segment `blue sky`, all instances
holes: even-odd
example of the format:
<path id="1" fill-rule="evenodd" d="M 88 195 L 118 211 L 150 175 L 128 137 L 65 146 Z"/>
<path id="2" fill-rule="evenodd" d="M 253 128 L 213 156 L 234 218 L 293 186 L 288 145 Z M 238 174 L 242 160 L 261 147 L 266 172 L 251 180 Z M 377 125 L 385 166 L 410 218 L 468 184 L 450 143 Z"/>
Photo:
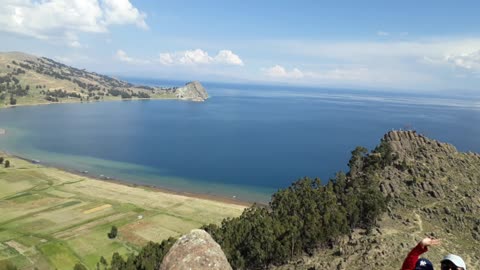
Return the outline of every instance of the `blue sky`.
<path id="1" fill-rule="evenodd" d="M 107 74 L 168 79 L 308 85 L 330 87 L 417 91 L 476 91 L 480 83 L 480 1 L 227 1 L 64 0 L 0 0 L 0 51 L 17 50 L 53 58 L 71 65 Z"/>

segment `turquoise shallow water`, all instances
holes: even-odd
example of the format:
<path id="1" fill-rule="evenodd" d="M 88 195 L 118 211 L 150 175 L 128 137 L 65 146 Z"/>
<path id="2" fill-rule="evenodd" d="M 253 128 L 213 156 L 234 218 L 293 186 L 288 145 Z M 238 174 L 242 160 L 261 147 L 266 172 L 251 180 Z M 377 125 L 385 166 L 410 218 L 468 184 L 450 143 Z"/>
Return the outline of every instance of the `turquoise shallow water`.
<path id="1" fill-rule="evenodd" d="M 464 99 L 460 97 L 392 94 L 364 91 L 239 85 L 205 84 L 212 98 L 203 103 L 166 100 L 107 102 L 83 104 L 63 104 L 5 109 L 0 111 L 0 128 L 7 128 L 7 135 L 0 137 L 0 148 L 41 162 L 110 177 L 182 191 L 221 195 L 245 200 L 268 201 L 270 194 L 280 188 L 284 188 L 299 177 L 308 176 L 327 179 L 340 170 L 345 170 L 352 149 L 359 144 L 371 148 L 377 144 L 384 133 L 391 129 L 412 128 L 431 137 L 455 144 L 459 150 L 480 152 L 480 109 L 476 99 Z M 144 79 L 142 83 L 158 84 Z"/>

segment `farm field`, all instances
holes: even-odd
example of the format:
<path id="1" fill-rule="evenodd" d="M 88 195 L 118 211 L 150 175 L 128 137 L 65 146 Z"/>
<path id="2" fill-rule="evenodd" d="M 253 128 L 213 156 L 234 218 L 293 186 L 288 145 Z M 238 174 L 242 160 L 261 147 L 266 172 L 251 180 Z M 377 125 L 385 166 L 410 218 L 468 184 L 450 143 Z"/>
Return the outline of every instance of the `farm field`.
<path id="1" fill-rule="evenodd" d="M 20 269 L 72 269 L 75 263 L 80 262 L 93 270 L 102 255 L 108 260 L 115 251 L 123 255 L 134 252 L 150 241 L 160 241 L 171 236 L 178 236 L 207 223 L 220 223 L 223 218 L 239 216 L 245 207 L 241 205 L 174 194 L 160 191 L 145 187 L 134 187 L 111 182 L 102 181 L 56 169 L 35 164 L 17 158 L 7 157 L 11 164 L 10 168 L 0 167 L 0 266 L 10 262 Z M 111 240 L 106 235 L 114 224 L 119 230 L 118 238 Z"/>

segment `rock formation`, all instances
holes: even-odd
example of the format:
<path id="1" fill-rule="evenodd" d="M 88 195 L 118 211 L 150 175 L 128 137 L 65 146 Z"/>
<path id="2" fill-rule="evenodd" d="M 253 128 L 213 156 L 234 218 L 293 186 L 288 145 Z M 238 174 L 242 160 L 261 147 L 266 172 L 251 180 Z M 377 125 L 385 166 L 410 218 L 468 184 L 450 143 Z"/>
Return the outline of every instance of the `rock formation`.
<path id="1" fill-rule="evenodd" d="M 404 258 L 417 242 L 427 235 L 443 239 L 442 246 L 432 248 L 423 256 L 429 259 L 439 268 L 441 257 L 451 252 L 463 257 L 469 269 L 480 269 L 480 177 L 480 155 L 473 153 L 462 153 L 450 144 L 439 142 L 412 131 L 392 131 L 385 135 L 381 143 L 388 146 L 387 154 L 390 161 L 387 165 L 370 172 L 367 176 L 378 180 L 379 186 L 384 195 L 390 198 L 388 210 L 378 222 L 377 227 L 371 231 L 355 230 L 348 236 L 340 239 L 329 248 L 318 249 L 314 256 L 305 256 L 288 264 L 274 269 L 368 269 L 372 268 L 385 269 L 400 269 Z M 386 155 L 380 158 L 387 159 Z"/>
<path id="2" fill-rule="evenodd" d="M 197 81 L 187 83 L 184 87 L 180 87 L 175 90 L 176 97 L 180 99 L 196 101 L 205 101 L 208 97 L 208 95 L 204 87 Z"/>
<path id="3" fill-rule="evenodd" d="M 208 233 L 203 230 L 195 229 L 188 234 L 181 237 L 172 247 L 165 257 L 160 268 L 162 270 L 209 270 L 227 270 L 232 269 L 225 256 L 221 248 L 212 238 Z"/>

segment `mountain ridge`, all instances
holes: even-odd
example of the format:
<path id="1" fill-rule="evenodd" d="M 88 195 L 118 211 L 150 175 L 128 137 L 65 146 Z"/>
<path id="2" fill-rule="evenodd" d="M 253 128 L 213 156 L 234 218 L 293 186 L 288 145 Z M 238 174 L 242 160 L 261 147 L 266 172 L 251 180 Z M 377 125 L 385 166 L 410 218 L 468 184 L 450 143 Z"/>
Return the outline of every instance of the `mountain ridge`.
<path id="1" fill-rule="evenodd" d="M 365 154 L 363 160 L 379 158 L 388 161 L 383 168 L 376 168 L 371 175 L 377 178 L 380 190 L 389 200 L 387 210 L 379 219 L 376 226 L 370 231 L 356 229 L 350 235 L 343 237 L 330 249 L 320 249 L 312 256 L 304 256 L 285 265 L 272 268 L 277 269 L 364 269 L 374 266 L 384 269 L 400 269 L 404 259 L 410 250 L 424 237 L 428 236 L 442 239 L 443 244 L 439 247 L 435 247 L 423 255 L 437 265 L 443 256 L 449 253 L 458 254 L 465 260 L 469 269 L 480 269 L 480 256 L 478 249 L 480 242 L 480 154 L 470 152 L 459 152 L 453 145 L 435 140 L 413 131 L 391 131 L 384 135 L 379 146 L 386 145 L 391 150 L 380 156 L 375 153 Z M 363 174 L 367 164 L 356 164 L 352 173 Z"/>
<path id="2" fill-rule="evenodd" d="M 108 100 L 143 99 L 177 99 L 195 101 L 204 101 L 208 98 L 208 94 L 198 81 L 189 82 L 184 87 L 154 87 L 134 84 L 112 77 L 72 67 L 45 57 L 39 57 L 21 52 L 5 52 L 0 54 L 0 106 L 6 107 L 10 106 L 44 104 L 55 103 L 84 102 Z"/>

